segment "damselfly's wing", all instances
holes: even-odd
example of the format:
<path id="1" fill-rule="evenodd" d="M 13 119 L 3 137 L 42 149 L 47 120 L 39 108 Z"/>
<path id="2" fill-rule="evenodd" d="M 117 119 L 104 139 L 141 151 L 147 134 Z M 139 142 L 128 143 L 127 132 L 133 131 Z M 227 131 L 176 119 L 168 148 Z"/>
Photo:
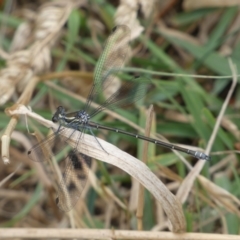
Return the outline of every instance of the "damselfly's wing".
<path id="1" fill-rule="evenodd" d="M 53 133 L 49 136 L 41 141 L 35 145 L 28 151 L 28 155 L 31 160 L 38 162 L 42 162 L 47 160 L 51 160 L 53 156 L 57 155 L 60 152 L 68 145 L 68 140 L 70 140 L 73 133 L 77 132 L 76 129 L 62 127 L 57 131 Z M 78 131 L 79 135 L 79 139 L 81 137 L 82 133 Z"/>
<path id="2" fill-rule="evenodd" d="M 121 82 L 121 86 L 112 95 L 106 99 L 100 97 L 102 92 L 108 88 L 112 88 L 113 81 L 121 70 L 126 60 L 130 50 L 129 46 L 130 36 L 130 29 L 125 25 L 120 25 L 115 27 L 106 42 L 103 52 L 100 57 L 96 66 L 94 74 L 94 83 L 88 99 L 85 109 L 91 118 L 106 108 L 113 110 L 122 107 L 130 105 L 137 101 L 145 96 L 149 86 L 149 82 L 150 82 L 147 78 L 137 77 L 127 81 L 126 80 Z M 100 106 L 99 108 L 89 110 L 90 105 L 93 100 L 98 102 Z"/>
<path id="3" fill-rule="evenodd" d="M 67 146 L 68 142 L 71 141 L 71 136 L 77 133 L 79 137 L 76 141 L 76 146 L 70 148 L 74 150 L 69 152 L 66 158 L 66 166 L 63 173 L 62 178 L 59 184 L 58 191 L 58 195 L 56 201 L 59 208 L 63 211 L 69 211 L 77 202 L 83 190 L 87 180 L 89 167 L 91 166 L 91 158 L 88 156 L 77 151 L 80 147 L 78 145 L 80 141 L 82 136 L 82 132 L 70 128 L 66 128 L 62 127 L 60 130 L 54 133 L 31 148 L 28 152 L 30 159 L 38 162 L 46 160 L 51 160 L 56 154 L 62 150 L 61 146 Z M 85 130 L 83 128 L 83 133 Z M 53 148 L 55 148 L 53 152 Z"/>
<path id="4" fill-rule="evenodd" d="M 121 87 L 107 99 L 104 101 L 100 107 L 92 111 L 90 115 L 90 118 L 102 111 L 103 109 L 108 108 L 106 109 L 116 110 L 117 108 L 124 107 L 128 106 L 136 102 L 144 97 L 147 93 L 150 85 L 149 84 L 150 81 L 146 78 L 141 77 L 137 77 L 135 78 L 130 79 L 132 80 L 122 81 Z"/>
<path id="5" fill-rule="evenodd" d="M 79 199 L 87 181 L 89 168 L 91 165 L 91 158 L 88 156 L 77 151 L 73 151 L 71 152 L 70 152 L 66 159 L 66 168 L 59 186 L 58 191 L 58 195 L 56 199 L 56 202 L 58 206 L 62 211 L 66 212 L 71 210 L 76 204 Z"/>
<path id="6" fill-rule="evenodd" d="M 119 25 L 113 29 L 111 34 L 108 38 L 105 44 L 104 49 L 99 59 L 95 68 L 94 75 L 94 81 L 93 86 L 88 97 L 88 101 L 86 105 L 84 110 L 89 113 L 89 108 L 93 100 L 99 99 L 99 95 L 110 86 L 112 82 L 115 78 L 117 73 L 121 70 L 126 60 L 129 53 L 130 30 L 128 26 L 124 25 Z"/>
<path id="7" fill-rule="evenodd" d="M 56 143 L 64 142 L 66 141 L 68 137 L 63 137 L 68 135 L 70 136 L 73 131 L 73 129 L 72 129 L 63 128 L 58 131 L 53 133 L 49 136 L 35 145 L 28 151 L 28 155 L 31 160 L 38 162 L 42 162 L 46 160 L 51 160 L 52 156 L 58 154 L 56 153 L 62 150 L 60 148 L 54 155 L 53 152 L 53 148 Z"/>

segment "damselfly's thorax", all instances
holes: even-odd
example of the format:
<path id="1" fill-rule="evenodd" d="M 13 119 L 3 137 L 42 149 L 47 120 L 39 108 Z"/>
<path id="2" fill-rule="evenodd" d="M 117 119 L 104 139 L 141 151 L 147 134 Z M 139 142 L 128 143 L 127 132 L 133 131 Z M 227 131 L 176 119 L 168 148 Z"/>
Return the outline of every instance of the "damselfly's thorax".
<path id="1" fill-rule="evenodd" d="M 88 122 L 90 118 L 90 116 L 84 111 L 83 110 L 72 113 L 70 113 L 66 114 L 65 109 L 61 106 L 59 106 L 56 111 L 52 118 L 52 121 L 55 123 L 60 123 L 60 124 L 68 126 L 69 124 L 72 128 L 75 125 L 86 125 Z"/>
<path id="2" fill-rule="evenodd" d="M 76 117 L 79 121 L 79 123 L 85 125 L 83 124 L 87 124 L 90 118 L 90 116 L 84 111 L 83 110 L 79 111 L 76 115 Z"/>

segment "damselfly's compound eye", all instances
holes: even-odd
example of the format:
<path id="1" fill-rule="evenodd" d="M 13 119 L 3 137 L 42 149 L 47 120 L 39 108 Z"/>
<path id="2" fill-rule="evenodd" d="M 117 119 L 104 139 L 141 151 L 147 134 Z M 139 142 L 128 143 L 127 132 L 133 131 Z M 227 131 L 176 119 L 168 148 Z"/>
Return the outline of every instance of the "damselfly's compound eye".
<path id="1" fill-rule="evenodd" d="M 60 106 L 57 108 L 58 115 L 59 114 L 65 114 L 65 110 L 64 107 Z"/>
<path id="2" fill-rule="evenodd" d="M 58 112 L 57 113 L 56 112 L 52 118 L 52 121 L 55 123 L 57 123 L 59 119 Z"/>
<path id="3" fill-rule="evenodd" d="M 58 120 L 65 116 L 65 109 L 61 106 L 60 105 L 57 109 L 57 110 L 53 116 L 52 119 L 53 122 L 56 123 L 60 121 Z"/>

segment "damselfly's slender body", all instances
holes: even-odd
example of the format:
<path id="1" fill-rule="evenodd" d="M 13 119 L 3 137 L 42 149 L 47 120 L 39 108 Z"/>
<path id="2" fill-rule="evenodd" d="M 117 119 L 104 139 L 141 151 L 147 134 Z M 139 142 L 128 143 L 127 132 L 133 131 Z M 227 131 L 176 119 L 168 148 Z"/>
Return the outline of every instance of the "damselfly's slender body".
<path id="1" fill-rule="evenodd" d="M 59 127 L 58 131 L 32 148 L 28 153 L 31 159 L 35 161 L 42 161 L 47 158 L 51 158 L 51 154 L 44 154 L 43 148 L 50 148 L 57 139 L 62 139 L 66 144 L 69 138 L 61 136 L 62 126 L 70 130 L 69 139 L 72 133 L 77 131 L 79 134 L 79 140 L 76 145 L 66 158 L 67 166 L 61 182 L 59 186 L 57 201 L 58 206 L 64 211 L 69 211 L 76 203 L 80 196 L 86 181 L 89 167 L 91 163 L 91 159 L 86 155 L 79 152 L 79 146 L 83 134 L 87 131 L 93 134 L 92 129 L 100 129 L 107 130 L 141 139 L 169 149 L 180 151 L 188 154 L 198 159 L 209 160 L 209 156 L 199 151 L 195 151 L 177 146 L 166 142 L 121 130 L 101 125 L 92 121 L 93 117 L 105 109 L 110 109 L 112 110 L 132 104 L 145 96 L 149 83 L 141 78 L 134 78 L 129 81 L 123 81 L 121 87 L 105 99 L 103 95 L 112 85 L 117 76 L 116 72 L 120 73 L 119 72 L 127 57 L 129 50 L 130 31 L 127 26 L 121 25 L 114 28 L 106 43 L 104 50 L 97 64 L 94 74 L 94 82 L 88 97 L 87 102 L 82 110 L 67 114 L 62 106 L 58 107 L 56 112 L 52 118 L 53 122 L 59 123 Z M 99 107 L 95 109 L 90 106 L 93 101 L 100 102 Z M 119 69 L 113 73 L 112 69 Z"/>

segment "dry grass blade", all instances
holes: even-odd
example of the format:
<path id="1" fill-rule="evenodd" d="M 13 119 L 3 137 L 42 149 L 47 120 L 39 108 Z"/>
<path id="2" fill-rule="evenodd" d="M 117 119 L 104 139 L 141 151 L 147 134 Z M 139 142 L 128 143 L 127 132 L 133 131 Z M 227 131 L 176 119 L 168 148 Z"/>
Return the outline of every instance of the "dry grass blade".
<path id="1" fill-rule="evenodd" d="M 86 154 L 91 157 L 119 167 L 133 177 L 142 184 L 145 188 L 149 190 L 154 197 L 161 203 L 170 221 L 171 225 L 169 226 L 172 231 L 175 232 L 185 231 L 185 220 L 181 205 L 177 198 L 170 192 L 167 188 L 150 170 L 145 164 L 137 159 L 126 153 L 122 151 L 113 145 L 106 142 L 101 139 L 97 139 L 98 141 L 92 136 L 85 134 L 81 142 L 81 149 L 78 149 L 81 153 Z M 23 106 L 19 106 L 18 110 L 8 112 L 11 114 L 25 114 L 32 117 L 41 122 L 44 123 L 45 126 L 50 127 L 57 129 L 56 125 L 50 121 L 48 121 L 34 113 L 30 112 L 28 109 Z M 68 142 L 74 148 L 79 140 L 79 136 L 77 132 L 74 132 Z M 101 145 L 100 147 L 99 142 Z"/>

